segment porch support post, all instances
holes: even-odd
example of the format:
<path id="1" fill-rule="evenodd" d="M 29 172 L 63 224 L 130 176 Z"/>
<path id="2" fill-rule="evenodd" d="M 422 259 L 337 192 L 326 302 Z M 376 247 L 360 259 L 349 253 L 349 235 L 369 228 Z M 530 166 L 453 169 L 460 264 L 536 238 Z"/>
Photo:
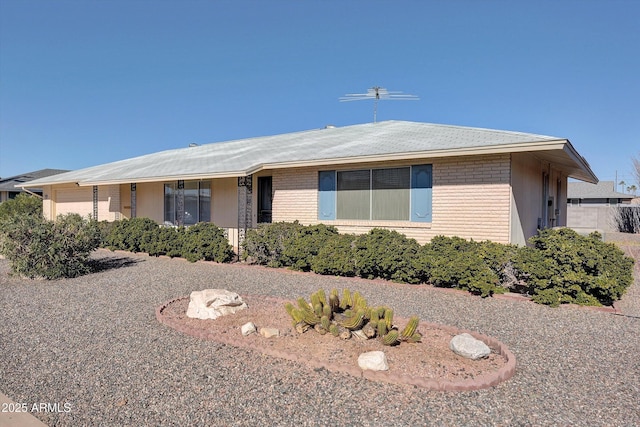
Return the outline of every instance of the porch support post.
<path id="1" fill-rule="evenodd" d="M 131 183 L 131 198 L 130 202 L 131 206 L 131 218 L 136 218 L 137 213 L 136 210 L 136 204 L 137 200 L 136 195 L 136 183 Z"/>
<path id="2" fill-rule="evenodd" d="M 184 226 L 184 180 L 178 180 L 177 184 L 176 205 L 176 217 L 177 215 L 176 221 L 178 226 Z"/>
<path id="3" fill-rule="evenodd" d="M 243 177 L 238 177 L 238 246 L 244 241 L 247 229 L 252 228 L 252 176 L 247 176 Z"/>
<path id="4" fill-rule="evenodd" d="M 97 221 L 98 219 L 98 186 L 93 185 L 93 219 Z"/>

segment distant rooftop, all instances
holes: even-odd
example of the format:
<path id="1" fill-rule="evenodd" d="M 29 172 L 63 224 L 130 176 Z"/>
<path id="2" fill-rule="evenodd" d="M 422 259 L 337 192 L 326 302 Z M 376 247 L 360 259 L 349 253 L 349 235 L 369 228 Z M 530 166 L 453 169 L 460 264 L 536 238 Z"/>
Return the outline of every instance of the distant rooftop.
<path id="1" fill-rule="evenodd" d="M 605 199 L 609 198 L 628 199 L 632 199 L 636 197 L 635 195 L 627 193 L 623 193 L 616 191 L 616 186 L 614 181 L 601 181 L 596 184 L 594 184 L 583 182 L 568 182 L 567 197 L 570 199 Z"/>
<path id="2" fill-rule="evenodd" d="M 21 191 L 20 188 L 16 188 L 16 185 L 22 184 L 33 180 L 38 179 L 44 178 L 63 173 L 69 172 L 68 170 L 52 169 L 43 169 L 39 170 L 30 172 L 5 178 L 0 178 L 0 191 L 8 191 L 17 192 Z"/>

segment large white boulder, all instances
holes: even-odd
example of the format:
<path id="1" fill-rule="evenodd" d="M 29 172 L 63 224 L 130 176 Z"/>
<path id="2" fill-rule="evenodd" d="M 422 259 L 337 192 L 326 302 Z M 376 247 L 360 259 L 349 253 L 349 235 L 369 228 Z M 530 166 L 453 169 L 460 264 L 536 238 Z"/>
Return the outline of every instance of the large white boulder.
<path id="1" fill-rule="evenodd" d="M 191 318 L 204 319 L 215 319 L 221 316 L 232 314 L 238 311 L 248 308 L 247 304 L 244 302 L 238 294 L 224 289 L 204 289 L 206 290 L 192 292 L 190 296 L 190 300 L 186 315 Z"/>
<path id="2" fill-rule="evenodd" d="M 360 354 L 358 358 L 358 364 L 360 368 L 364 370 L 383 371 L 387 371 L 389 368 L 386 357 L 385 353 L 381 351 L 373 351 Z"/>
<path id="3" fill-rule="evenodd" d="M 466 358 L 476 360 L 488 357 L 492 350 L 483 342 L 475 338 L 471 335 L 467 333 L 463 333 L 452 338 L 450 342 L 450 349 L 455 353 Z"/>

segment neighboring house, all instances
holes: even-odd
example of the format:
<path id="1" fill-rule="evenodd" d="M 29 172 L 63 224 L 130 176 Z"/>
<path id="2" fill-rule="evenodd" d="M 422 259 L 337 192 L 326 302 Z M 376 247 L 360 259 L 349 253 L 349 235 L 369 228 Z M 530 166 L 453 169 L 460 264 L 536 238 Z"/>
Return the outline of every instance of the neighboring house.
<path id="1" fill-rule="evenodd" d="M 601 181 L 596 184 L 583 182 L 569 182 L 567 194 L 568 201 L 567 218 L 567 226 L 577 230 L 590 231 L 597 230 L 603 232 L 617 231 L 614 222 L 614 215 L 618 206 L 630 206 L 635 195 L 617 192 L 614 181 Z"/>
<path id="2" fill-rule="evenodd" d="M 0 203 L 15 198 L 18 194 L 26 192 L 24 188 L 17 188 L 16 185 L 20 185 L 33 180 L 43 178 L 62 173 L 67 172 L 67 170 L 49 169 L 44 169 L 36 171 L 30 172 L 6 178 L 0 178 Z M 33 193 L 42 197 L 42 190 L 39 188 L 29 188 L 28 192 Z"/>
<path id="3" fill-rule="evenodd" d="M 303 224 L 323 223 L 335 226 L 342 232 L 363 233 L 374 227 L 394 229 L 424 244 L 437 234 L 523 245 L 540 228 L 566 225 L 567 177 L 595 183 L 597 179 L 588 164 L 567 139 L 516 132 L 402 121 L 388 121 L 223 142 L 166 151 L 97 166 L 38 180 L 23 186 L 44 188 L 44 213 L 51 219 L 62 213 L 75 212 L 102 220 L 147 216 L 161 223 L 187 225 L 202 221 L 210 221 L 228 230 L 231 242 L 237 246 L 246 230 L 260 223 L 298 220 Z"/>

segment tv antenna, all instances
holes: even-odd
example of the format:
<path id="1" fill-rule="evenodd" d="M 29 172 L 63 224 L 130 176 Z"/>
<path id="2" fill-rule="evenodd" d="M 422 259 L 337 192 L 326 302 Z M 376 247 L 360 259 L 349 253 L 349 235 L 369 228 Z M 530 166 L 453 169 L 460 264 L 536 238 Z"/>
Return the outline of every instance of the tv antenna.
<path id="1" fill-rule="evenodd" d="M 415 95 L 405 94 L 400 91 L 389 91 L 385 88 L 375 86 L 368 89 L 366 93 L 361 93 L 347 94 L 339 98 L 339 102 L 344 102 L 373 99 L 374 101 L 374 105 L 373 122 L 376 123 L 377 117 L 377 105 L 379 100 L 419 100 L 419 97 Z"/>

